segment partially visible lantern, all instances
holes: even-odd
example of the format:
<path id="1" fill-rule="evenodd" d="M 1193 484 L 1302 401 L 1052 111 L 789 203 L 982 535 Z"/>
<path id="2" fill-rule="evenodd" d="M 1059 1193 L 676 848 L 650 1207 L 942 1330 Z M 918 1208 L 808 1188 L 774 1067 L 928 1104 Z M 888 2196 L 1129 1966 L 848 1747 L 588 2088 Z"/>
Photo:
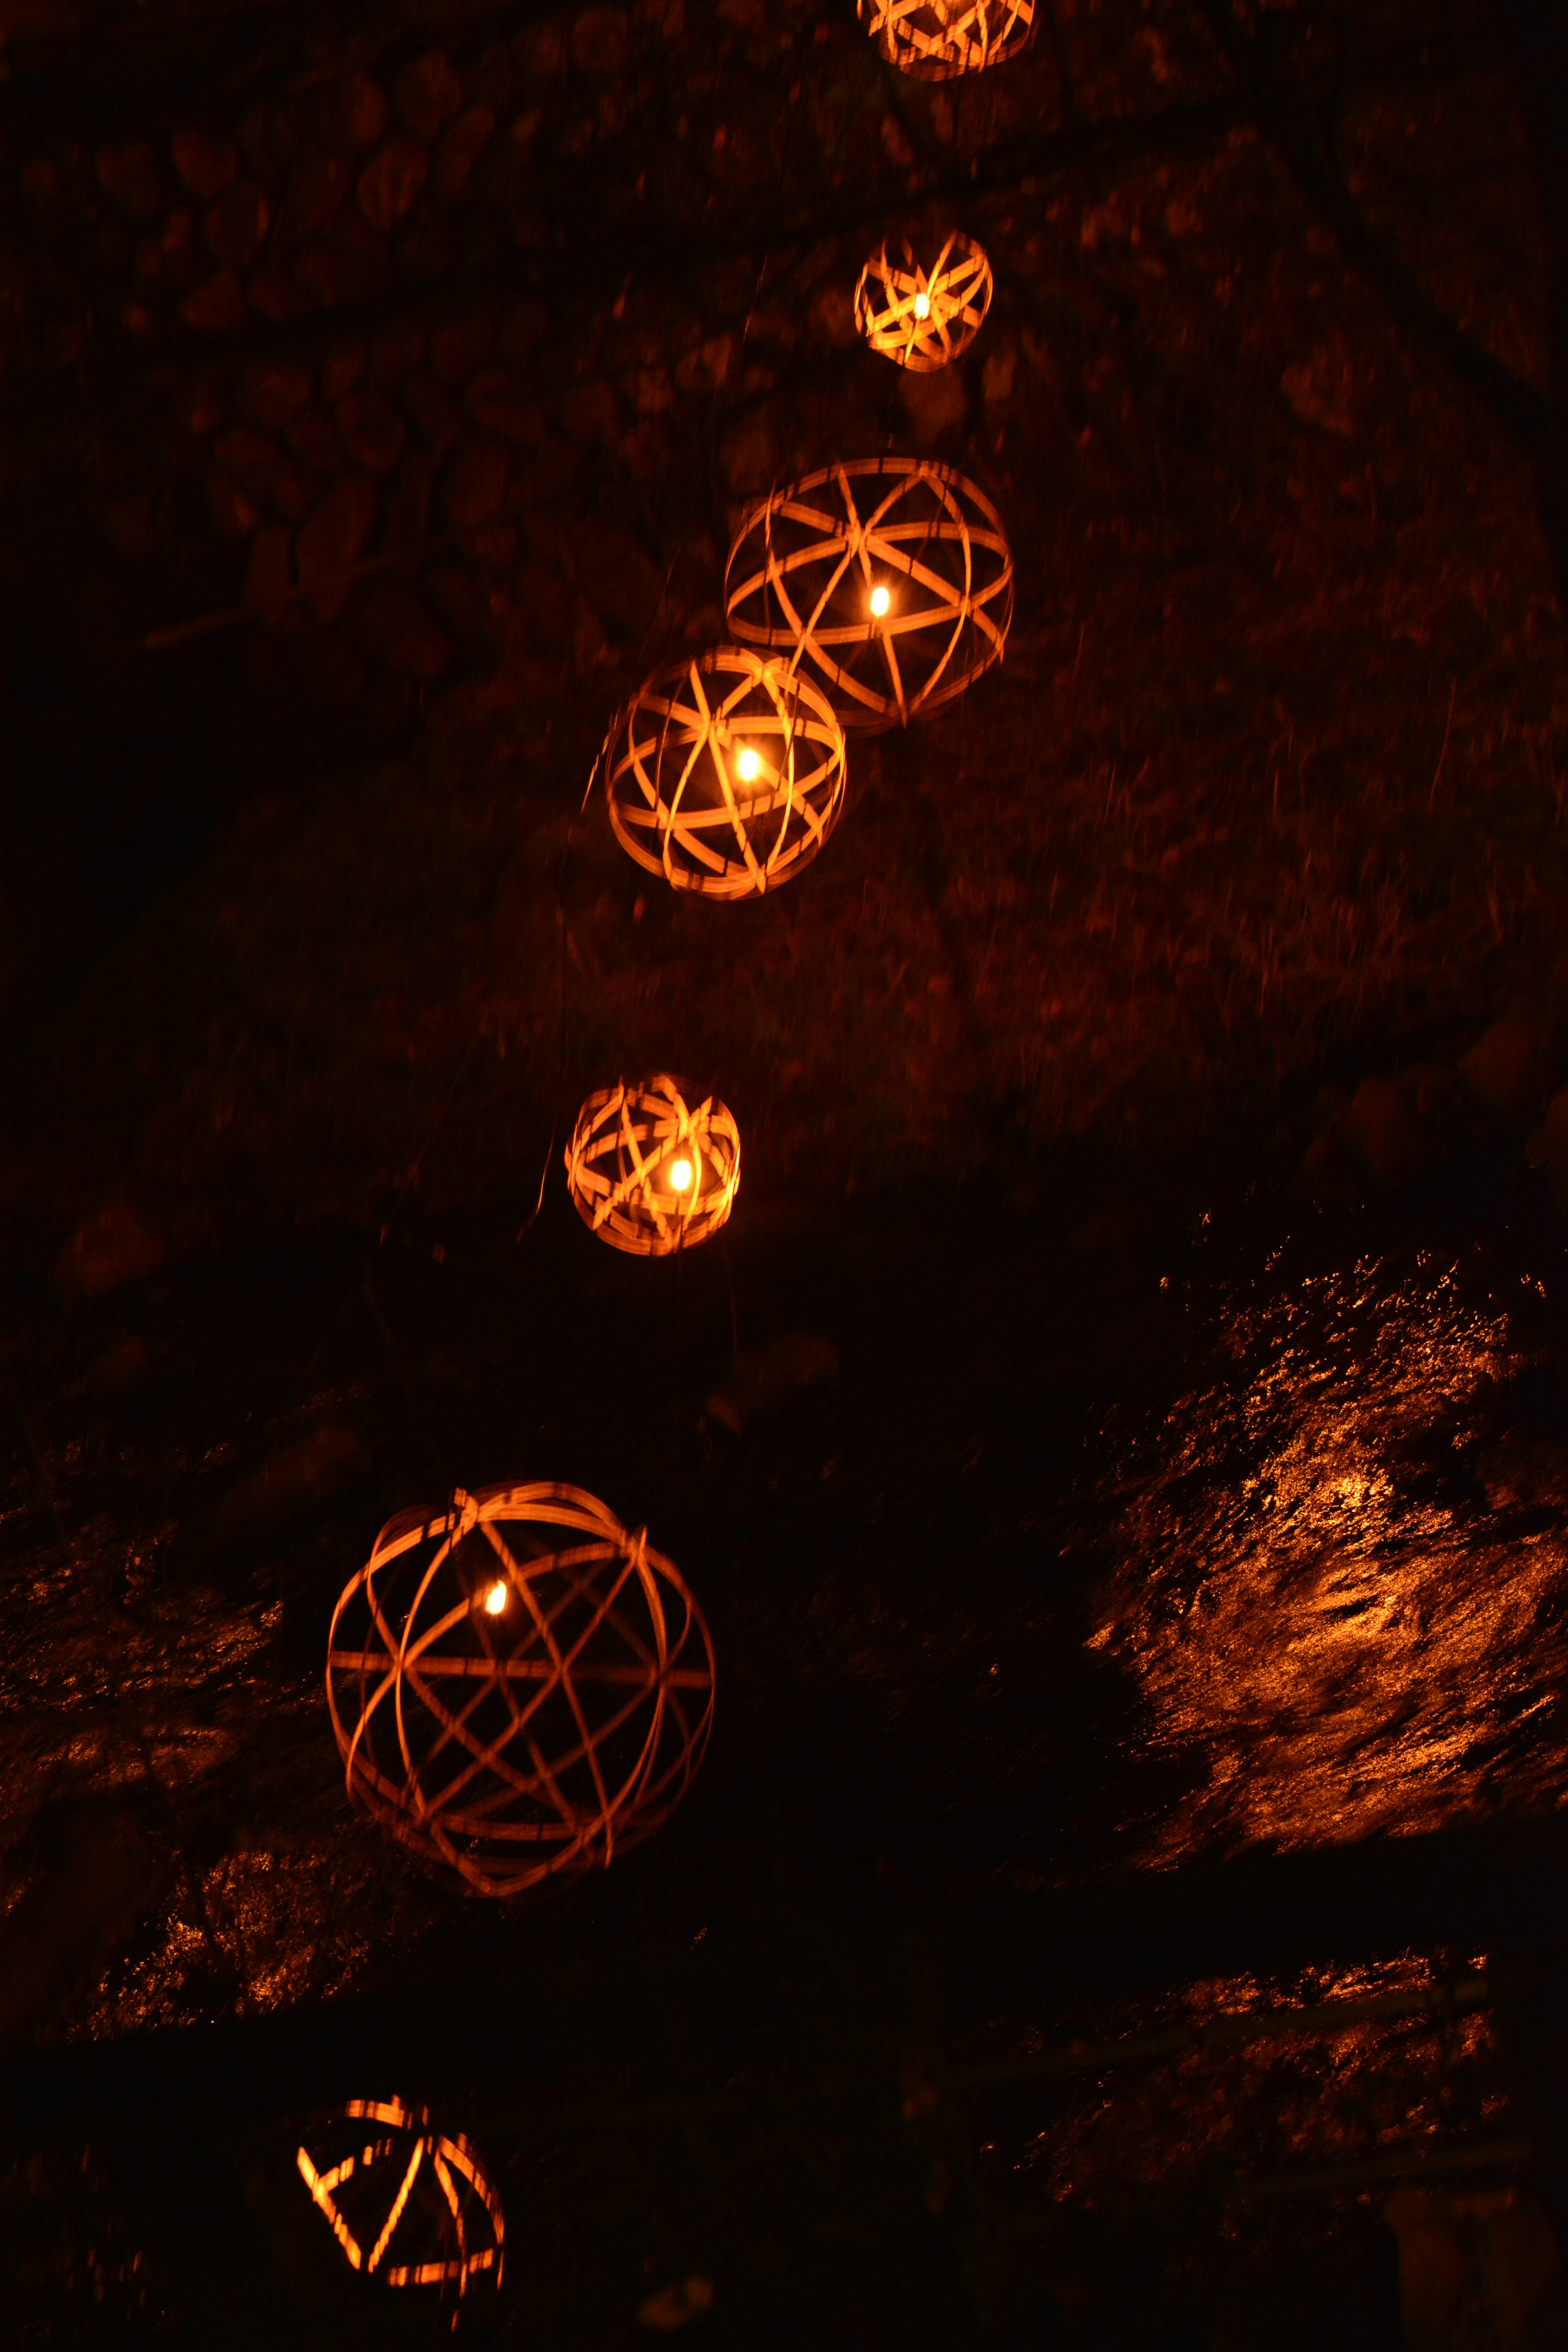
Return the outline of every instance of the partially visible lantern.
<path id="1" fill-rule="evenodd" d="M 395 2099 L 349 2101 L 311 2130 L 312 2147 L 299 2146 L 297 2168 L 353 2267 L 394 2286 L 437 2285 L 464 2294 L 469 2281 L 488 2274 L 498 2287 L 501 2282 L 504 2226 L 500 2195 L 477 2153 L 464 2137 L 437 2133 L 426 2111 Z"/>
<path id="2" fill-rule="evenodd" d="M 857 0 L 860 19 L 888 61 L 910 77 L 929 80 L 951 79 L 1001 63 L 1023 51 L 1033 37 L 1034 0 Z"/>
<path id="3" fill-rule="evenodd" d="M 914 372 L 933 372 L 946 366 L 970 346 L 983 323 L 992 298 L 993 279 L 988 258 L 980 246 L 957 231 L 949 235 L 928 271 L 906 238 L 893 254 L 885 242 L 863 270 L 855 293 L 855 322 L 871 348 Z"/>
<path id="4" fill-rule="evenodd" d="M 446 1511 L 406 1513 L 390 1522 L 337 1604 L 329 1638 L 327 1695 L 350 1796 L 395 1839 L 479 1895 L 510 1896 L 552 1874 L 602 1867 L 663 1822 L 689 1785 L 705 1749 L 712 1718 L 714 1661 L 705 1623 L 677 1569 L 593 1496 L 571 1486 L 536 1483 L 456 1493 Z"/>
<path id="5" fill-rule="evenodd" d="M 616 717 L 602 754 L 611 824 L 620 843 L 638 863 L 679 888 L 726 899 L 759 895 L 797 874 L 825 844 L 840 813 L 845 785 L 845 738 L 830 705 L 815 684 L 795 675 L 789 665 L 731 646 L 656 673 Z"/>
<path id="6" fill-rule="evenodd" d="M 663 1072 L 634 1083 L 624 1082 L 590 1095 L 584 1104 L 565 1155 L 569 1191 L 581 1216 L 597 1236 L 631 1255 L 663 1255 L 703 1241 L 727 1222 L 738 1189 L 741 1149 L 738 1127 L 727 1108 L 713 1096 L 689 1103 L 680 1081 Z"/>
<path id="7" fill-rule="evenodd" d="M 795 661 L 814 672 L 845 727 L 882 728 L 926 716 L 960 694 L 1003 654 L 1013 609 L 1013 562 L 1000 517 L 982 490 L 950 467 L 930 460 L 888 456 L 832 466 L 772 493 L 745 515 L 731 551 L 726 574 L 726 617 L 737 639 L 770 650 L 790 648 Z"/>

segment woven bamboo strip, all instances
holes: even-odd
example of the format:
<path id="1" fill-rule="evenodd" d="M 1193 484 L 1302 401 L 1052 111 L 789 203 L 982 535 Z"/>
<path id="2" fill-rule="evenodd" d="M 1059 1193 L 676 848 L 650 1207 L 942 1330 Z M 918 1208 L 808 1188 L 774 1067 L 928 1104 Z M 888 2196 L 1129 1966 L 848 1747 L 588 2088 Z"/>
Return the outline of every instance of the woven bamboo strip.
<path id="1" fill-rule="evenodd" d="M 1003 654 L 1013 607 L 1013 562 L 1001 519 L 984 493 L 952 468 L 932 460 L 889 456 L 836 465 L 773 492 L 746 513 L 731 549 L 726 572 L 726 618 L 737 639 L 772 650 L 789 648 L 795 662 L 810 666 L 845 727 L 884 728 L 928 715 L 961 693 Z"/>
<path id="2" fill-rule="evenodd" d="M 565 1155 L 569 1191 L 582 1218 L 600 1238 L 630 1254 L 661 1255 L 697 1244 L 727 1222 L 738 1190 L 741 1146 L 737 1125 L 726 1107 L 712 1096 L 689 1106 L 679 1080 L 663 1073 L 595 1092 L 584 1101 Z"/>
<path id="3" fill-rule="evenodd" d="M 512 1895 L 553 1873 L 603 1866 L 664 1821 L 691 1780 L 706 1746 L 712 1716 L 713 1653 L 701 1615 L 675 1567 L 579 1488 L 539 1484 L 458 1494 L 445 1514 L 405 1514 L 390 1523 L 337 1605 L 328 1645 L 327 1697 L 351 1797 L 400 1842 L 479 1894 Z"/>
<path id="4" fill-rule="evenodd" d="M 997 65 L 1019 54 L 1033 38 L 1034 0 L 858 0 L 858 16 L 885 58 L 906 75 L 929 81 L 951 79 Z"/>
<path id="5" fill-rule="evenodd" d="M 841 811 L 845 782 L 845 745 L 839 723 L 821 690 L 784 664 L 735 647 L 723 647 L 655 674 L 616 718 L 601 754 L 612 827 L 629 855 L 648 871 L 662 874 L 673 887 L 724 899 L 758 896 L 797 874 L 823 847 Z"/>
<path id="6" fill-rule="evenodd" d="M 394 2101 L 351 2101 L 325 2120 L 311 2137 L 342 2144 L 350 2126 L 369 2121 L 384 2126 L 387 2136 L 353 2147 L 335 2163 L 320 2164 L 304 2144 L 298 2148 L 297 2168 L 353 2268 L 382 2278 L 388 2285 L 437 2284 L 465 2294 L 470 2279 L 489 2273 L 499 2287 L 503 2272 L 504 2221 L 500 2195 L 477 2153 L 462 2135 L 452 2137 L 434 2132 L 427 2112 Z M 420 2260 L 388 2261 L 401 2235 L 411 2257 L 434 2237 L 439 2251 Z M 438 2195 L 419 2188 L 426 2158 Z M 353 2227 L 342 2208 L 348 2190 L 360 2228 Z M 368 2255 L 363 2252 L 367 2221 L 374 2231 Z M 388 2197 L 382 2193 L 390 2181 L 396 2181 Z"/>
<path id="7" fill-rule="evenodd" d="M 987 313 L 993 292 L 992 268 L 983 247 L 955 230 L 947 236 L 930 269 L 922 266 L 908 238 L 891 254 L 886 242 L 864 267 L 854 298 L 857 326 L 872 348 L 915 373 L 935 372 L 949 364 L 971 345 Z"/>

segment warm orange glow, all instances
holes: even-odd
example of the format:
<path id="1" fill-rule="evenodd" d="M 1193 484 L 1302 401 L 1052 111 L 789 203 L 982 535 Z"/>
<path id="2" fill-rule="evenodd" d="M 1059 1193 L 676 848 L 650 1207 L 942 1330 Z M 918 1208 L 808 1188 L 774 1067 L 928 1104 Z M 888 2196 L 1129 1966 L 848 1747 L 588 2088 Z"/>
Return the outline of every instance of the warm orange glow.
<path id="1" fill-rule="evenodd" d="M 489 1589 L 485 1597 L 484 1605 L 487 1612 L 493 1616 L 502 1613 L 507 1606 L 509 1595 L 506 1582 L 498 1580 Z"/>
<path id="2" fill-rule="evenodd" d="M 690 1161 L 684 1158 L 674 1160 L 669 1169 L 669 1180 L 672 1189 L 678 1192 L 683 1192 L 689 1189 L 692 1182 L 693 1172 Z"/>
<path id="3" fill-rule="evenodd" d="M 872 590 L 869 600 L 869 608 L 873 615 L 879 618 L 887 614 L 890 605 L 890 593 L 885 585 L 879 585 Z"/>
<path id="4" fill-rule="evenodd" d="M 929 294 L 922 289 L 916 295 L 913 306 L 914 316 L 923 320 L 930 315 L 931 302 Z"/>
<path id="5" fill-rule="evenodd" d="M 736 759 L 736 770 L 741 781 L 747 782 L 753 782 L 760 774 L 762 768 L 761 757 L 754 749 L 747 747 L 741 750 Z"/>

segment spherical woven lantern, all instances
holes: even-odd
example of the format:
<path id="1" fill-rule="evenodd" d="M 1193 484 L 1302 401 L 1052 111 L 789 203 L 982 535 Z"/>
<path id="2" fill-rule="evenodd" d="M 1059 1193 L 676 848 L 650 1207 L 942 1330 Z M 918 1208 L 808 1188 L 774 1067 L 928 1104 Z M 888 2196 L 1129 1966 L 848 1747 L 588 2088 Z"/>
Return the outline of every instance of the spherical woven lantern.
<path id="1" fill-rule="evenodd" d="M 1000 518 L 984 493 L 952 468 L 934 461 L 889 456 L 833 466 L 774 492 L 747 513 L 731 549 L 726 573 L 726 612 L 732 633 L 742 642 L 773 650 L 785 647 L 816 675 L 845 727 L 882 728 L 927 715 L 960 694 L 1002 655 L 1013 611 L 1013 562 Z"/>
<path id="2" fill-rule="evenodd" d="M 637 864 L 666 877 L 673 887 L 727 900 L 759 895 L 797 874 L 822 848 L 841 811 L 845 783 L 845 747 L 842 729 L 822 691 L 782 660 L 763 658 L 740 647 L 724 647 L 654 675 L 616 717 L 602 755 L 612 828 Z"/>
<path id="3" fill-rule="evenodd" d="M 939 80 L 984 69 L 1014 57 L 1027 46 L 1033 36 L 1034 0 L 858 0 L 859 16 L 885 58 L 906 75 L 927 80 Z"/>
<path id="4" fill-rule="evenodd" d="M 580 1214 L 595 1235 L 631 1255 L 663 1255 L 705 1240 L 728 1220 L 739 1185 L 741 1139 L 733 1116 L 713 1096 L 689 1104 L 680 1080 L 661 1073 L 595 1092 L 584 1103 L 565 1156 L 569 1191 Z"/>
<path id="5" fill-rule="evenodd" d="M 529 1484 L 456 1495 L 446 1512 L 405 1514 L 389 1523 L 336 1606 L 330 1638 L 326 1690 L 350 1795 L 394 1837 L 480 1895 L 511 1895 L 557 1873 L 588 1871 L 646 1837 L 674 1809 L 698 1768 L 710 1730 L 715 1668 L 707 1627 L 677 1570 L 590 1495 L 567 1485 Z"/>
<path id="6" fill-rule="evenodd" d="M 865 266 L 854 294 L 857 327 L 873 349 L 917 373 L 933 372 L 946 366 L 970 346 L 984 321 L 992 299 L 994 277 L 984 248 L 956 231 L 948 236 L 929 269 L 922 265 L 907 238 L 892 252 L 886 242 Z"/>
<path id="7" fill-rule="evenodd" d="M 353 2267 L 394 2286 L 436 2285 L 465 2294 L 470 2279 L 488 2275 L 500 2285 L 504 2226 L 500 2197 L 477 2153 L 463 2137 L 435 2133 L 427 2112 L 394 2100 L 348 2102 L 312 2131 L 313 2147 L 299 2147 L 297 2168 Z"/>

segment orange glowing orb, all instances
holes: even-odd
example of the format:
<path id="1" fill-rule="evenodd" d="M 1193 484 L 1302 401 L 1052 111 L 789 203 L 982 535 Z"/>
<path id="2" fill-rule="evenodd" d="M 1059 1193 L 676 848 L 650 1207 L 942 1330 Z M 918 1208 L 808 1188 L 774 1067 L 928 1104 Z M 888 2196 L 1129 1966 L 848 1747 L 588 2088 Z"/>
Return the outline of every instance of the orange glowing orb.
<path id="1" fill-rule="evenodd" d="M 922 289 L 916 295 L 913 305 L 914 317 L 923 320 L 929 317 L 931 310 L 931 301 L 929 293 Z"/>
<path id="2" fill-rule="evenodd" d="M 505 1611 L 508 1601 L 508 1589 L 504 1580 L 498 1580 L 489 1589 L 485 1597 L 484 1606 L 487 1612 L 492 1616 L 497 1616 Z"/>
<path id="3" fill-rule="evenodd" d="M 890 593 L 885 585 L 879 585 L 872 590 L 869 600 L 869 608 L 873 615 L 879 618 L 887 615 L 890 605 Z"/>
<path id="4" fill-rule="evenodd" d="M 742 782 L 751 782 L 755 781 L 762 770 L 762 761 L 759 754 L 752 749 L 747 746 L 739 752 L 736 761 L 737 773 Z"/>
<path id="5" fill-rule="evenodd" d="M 669 1181 L 672 1189 L 678 1192 L 684 1192 L 691 1186 L 693 1173 L 691 1164 L 687 1159 L 679 1159 L 672 1163 L 669 1171 Z"/>

